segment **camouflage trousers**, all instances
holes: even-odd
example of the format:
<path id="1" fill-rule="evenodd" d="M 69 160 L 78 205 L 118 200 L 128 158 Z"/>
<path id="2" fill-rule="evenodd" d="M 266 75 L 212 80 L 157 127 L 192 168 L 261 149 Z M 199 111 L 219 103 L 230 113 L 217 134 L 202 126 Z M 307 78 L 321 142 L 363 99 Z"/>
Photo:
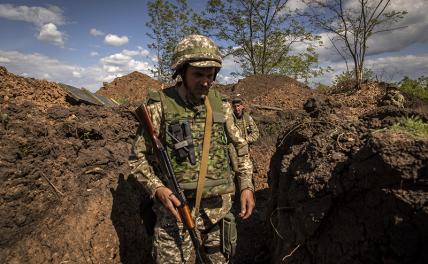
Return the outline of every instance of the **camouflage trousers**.
<path id="1" fill-rule="evenodd" d="M 191 241 L 190 236 L 181 223 L 178 223 L 174 216 L 168 211 L 163 206 L 157 199 L 152 207 L 157 216 L 157 222 L 155 226 L 154 233 L 153 250 L 152 254 L 157 263 L 191 263 L 194 249 Z M 206 263 L 228 263 L 228 258 L 221 251 L 221 235 L 219 223 L 222 218 L 231 210 L 231 194 L 221 196 L 212 198 L 202 199 L 201 204 L 200 215 L 197 219 L 196 223 L 198 235 L 200 239 L 203 251 L 202 253 Z M 189 202 L 192 207 L 192 199 Z"/>

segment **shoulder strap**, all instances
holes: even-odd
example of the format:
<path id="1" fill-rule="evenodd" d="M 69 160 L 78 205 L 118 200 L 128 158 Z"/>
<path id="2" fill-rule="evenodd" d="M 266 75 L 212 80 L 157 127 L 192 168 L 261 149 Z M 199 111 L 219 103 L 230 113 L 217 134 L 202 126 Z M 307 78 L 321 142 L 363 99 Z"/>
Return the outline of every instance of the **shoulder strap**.
<path id="1" fill-rule="evenodd" d="M 205 178 L 207 173 L 208 165 L 209 153 L 211 137 L 213 119 L 212 113 L 212 109 L 209 98 L 205 98 L 204 102 L 207 110 L 207 114 L 206 118 L 205 127 L 204 137 L 203 141 L 202 154 L 199 173 L 198 177 L 196 194 L 195 207 L 194 216 L 195 218 L 199 216 L 199 211 L 200 203 L 205 184 Z"/>

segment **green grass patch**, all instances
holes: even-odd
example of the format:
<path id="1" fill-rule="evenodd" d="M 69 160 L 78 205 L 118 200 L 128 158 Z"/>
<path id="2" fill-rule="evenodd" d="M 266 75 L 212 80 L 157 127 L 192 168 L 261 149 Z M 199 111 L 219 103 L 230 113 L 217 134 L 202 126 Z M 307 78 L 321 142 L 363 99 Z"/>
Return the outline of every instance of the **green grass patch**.
<path id="1" fill-rule="evenodd" d="M 398 132 L 405 132 L 411 134 L 415 136 L 424 137 L 428 137 L 428 123 L 424 122 L 418 117 L 414 117 L 403 117 L 399 118 L 398 122 L 387 129 Z"/>
<path id="2" fill-rule="evenodd" d="M 116 103 L 117 102 L 121 105 L 128 104 L 129 102 L 129 98 L 128 98 L 124 97 L 126 98 L 120 98 L 116 99 Z"/>

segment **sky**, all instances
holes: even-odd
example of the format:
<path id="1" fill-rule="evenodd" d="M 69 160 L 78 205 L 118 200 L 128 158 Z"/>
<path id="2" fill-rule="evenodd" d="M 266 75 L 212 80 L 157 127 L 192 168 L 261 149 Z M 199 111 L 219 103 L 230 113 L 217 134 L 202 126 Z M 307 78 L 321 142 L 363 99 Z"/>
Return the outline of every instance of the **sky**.
<path id="1" fill-rule="evenodd" d="M 147 46 L 151 41 L 146 34 L 150 30 L 145 25 L 149 18 L 147 12 L 147 1 L 137 0 L 107 1 L 96 0 L 50 1 L 0 1 L 0 65 L 6 67 L 11 72 L 18 75 L 64 83 L 78 87 L 85 87 L 92 91 L 99 89 L 104 83 L 137 70 L 150 76 L 156 61 L 154 54 Z M 368 67 L 374 69 L 379 78 L 385 80 L 398 81 L 405 75 L 415 78 L 422 75 L 428 76 L 428 0 L 392 0 L 391 8 L 407 10 L 408 14 L 398 26 L 404 26 L 404 29 L 376 35 L 369 41 L 369 51 L 366 61 Z M 330 66 L 334 70 L 319 78 L 311 80 L 312 83 L 319 82 L 329 84 L 335 75 L 345 70 L 345 63 L 333 48 L 326 33 L 320 32 L 325 45 L 317 47 L 321 66 Z M 226 57 L 218 77 L 220 83 L 236 82 L 236 78 L 230 76 L 230 73 L 239 71 L 239 67 L 231 57 Z M 300 0 L 290 0 L 287 5 L 292 11 L 296 8 L 306 9 Z M 190 0 L 189 4 L 196 10 L 202 10 L 205 1 Z"/>

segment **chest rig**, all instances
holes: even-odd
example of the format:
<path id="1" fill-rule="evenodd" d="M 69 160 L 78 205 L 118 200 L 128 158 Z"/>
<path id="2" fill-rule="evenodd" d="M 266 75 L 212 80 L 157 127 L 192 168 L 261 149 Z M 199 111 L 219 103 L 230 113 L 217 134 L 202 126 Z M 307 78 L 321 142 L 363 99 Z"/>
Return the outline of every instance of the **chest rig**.
<path id="1" fill-rule="evenodd" d="M 204 104 L 191 108 L 180 97 L 175 87 L 171 87 L 158 92 L 148 94 L 150 101 L 160 101 L 162 106 L 163 120 L 161 128 L 161 138 L 164 142 L 179 184 L 189 199 L 195 197 L 195 191 L 197 187 L 198 173 L 199 173 L 205 127 L 206 110 Z M 213 197 L 228 193 L 234 192 L 234 185 L 230 168 L 227 146 L 227 139 L 225 131 L 225 121 L 221 96 L 217 91 L 210 90 L 208 95 L 211 105 L 213 113 L 213 121 L 209 154 L 207 174 L 205 181 L 204 190 L 202 194 L 203 198 Z"/>
<path id="2" fill-rule="evenodd" d="M 248 113 L 244 112 L 242 118 L 237 118 L 235 114 L 233 115 L 235 123 L 236 127 L 237 126 L 241 133 L 241 136 L 247 139 L 248 135 L 249 134 L 253 132 L 249 126 L 249 124 L 250 122 Z"/>

